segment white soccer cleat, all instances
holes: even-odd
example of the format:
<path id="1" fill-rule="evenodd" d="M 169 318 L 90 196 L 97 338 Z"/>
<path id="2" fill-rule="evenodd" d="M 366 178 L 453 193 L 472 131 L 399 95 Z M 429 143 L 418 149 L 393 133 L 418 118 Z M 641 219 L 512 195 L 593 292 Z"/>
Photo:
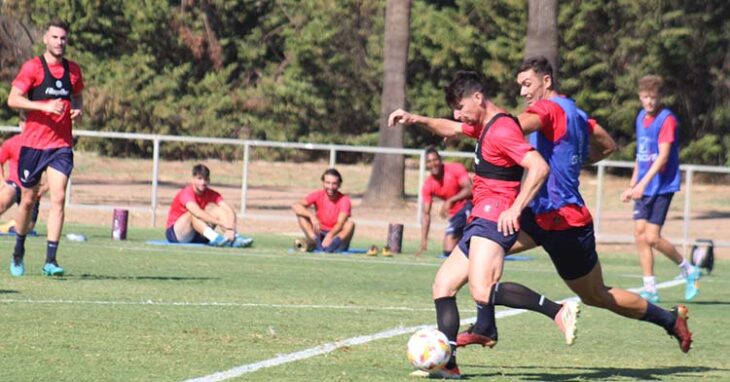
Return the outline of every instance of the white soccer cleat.
<path id="1" fill-rule="evenodd" d="M 555 318 L 555 321 L 558 327 L 564 335 L 565 341 L 567 345 L 572 345 L 575 341 L 577 329 L 577 321 L 579 316 L 580 310 L 578 302 L 574 301 L 567 301 L 562 304 L 562 307 Z"/>

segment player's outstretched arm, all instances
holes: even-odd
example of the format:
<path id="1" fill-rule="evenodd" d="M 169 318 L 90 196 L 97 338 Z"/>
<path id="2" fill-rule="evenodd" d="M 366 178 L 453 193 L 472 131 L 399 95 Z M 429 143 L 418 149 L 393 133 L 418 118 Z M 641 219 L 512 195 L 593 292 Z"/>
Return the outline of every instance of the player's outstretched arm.
<path id="1" fill-rule="evenodd" d="M 434 134 L 447 138 L 455 137 L 462 132 L 461 123 L 447 119 L 441 118 L 433 118 L 410 113 L 402 109 L 398 109 L 391 113 L 388 119 L 388 126 L 393 127 L 398 124 L 406 125 L 407 126 L 417 124 L 421 125 Z"/>

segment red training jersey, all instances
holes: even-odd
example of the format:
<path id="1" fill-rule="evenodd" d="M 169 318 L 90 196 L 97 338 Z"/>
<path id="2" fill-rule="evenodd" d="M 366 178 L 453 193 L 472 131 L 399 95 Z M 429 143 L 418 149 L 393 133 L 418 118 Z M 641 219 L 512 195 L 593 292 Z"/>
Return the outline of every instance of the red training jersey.
<path id="1" fill-rule="evenodd" d="M 432 203 L 433 196 L 445 200 L 449 199 L 462 190 L 461 184 L 469 180 L 469 175 L 466 168 L 460 163 L 445 163 L 443 166 L 443 175 L 440 180 L 431 175 L 426 179 L 421 189 L 423 203 L 428 204 Z M 467 204 L 468 199 L 462 199 L 453 204 L 449 211 L 449 216 L 453 216 Z"/>
<path id="2" fill-rule="evenodd" d="M 564 230 L 574 227 L 581 227 L 592 223 L 592 217 L 587 207 L 573 204 L 568 204 L 558 209 L 536 215 L 536 221 L 540 227 L 546 230 Z M 556 103 L 549 100 L 539 100 L 525 110 L 525 112 L 535 114 L 540 118 L 542 127 L 540 133 L 549 140 L 553 142 L 557 142 L 564 137 L 567 131 L 567 120 L 564 110 Z M 596 121 L 590 118 L 587 120 L 588 134 L 592 134 Z"/>
<path id="3" fill-rule="evenodd" d="M 24 146 L 36 149 L 48 149 L 72 146 L 72 122 L 70 117 L 71 105 L 70 101 L 62 99 L 65 104 L 64 113 L 59 115 L 37 111 L 27 111 L 26 126 L 22 133 Z M 18 89 L 24 94 L 43 83 L 44 79 L 44 69 L 39 57 L 34 57 L 23 64 L 17 76 L 12 83 L 12 86 Z M 80 68 L 75 62 L 68 60 L 72 94 L 77 95 L 83 90 L 84 86 Z M 64 74 L 64 67 L 62 63 L 53 64 L 48 63 L 49 71 L 54 78 L 60 80 Z M 48 102 L 48 100 L 37 102 Z"/>
<path id="4" fill-rule="evenodd" d="M 521 129 L 516 121 L 505 115 L 495 120 L 486 133 L 480 145 L 482 158 L 495 166 L 506 167 L 519 166 L 526 154 L 534 149 L 524 138 Z M 512 205 L 520 189 L 520 181 L 508 181 L 485 178 L 475 175 L 473 185 L 473 201 L 474 207 L 470 218 L 478 217 L 497 222 L 500 214 Z M 479 139 L 484 126 L 478 126 L 462 124 L 462 132 L 468 136 Z"/>
<path id="5" fill-rule="evenodd" d="M 315 207 L 317 219 L 319 220 L 322 230 L 328 231 L 332 229 L 337 222 L 337 219 L 340 213 L 344 213 L 348 216 L 351 216 L 351 201 L 349 197 L 343 194 L 338 191 L 334 199 L 330 199 L 324 189 L 319 189 L 308 194 L 305 199 L 306 205 L 309 206 L 314 205 Z"/>
<path id="6" fill-rule="evenodd" d="M 168 228 L 174 225 L 178 218 L 188 211 L 186 204 L 190 202 L 194 202 L 203 210 L 210 203 L 218 204 L 223 201 L 223 197 L 219 193 L 209 187 L 200 195 L 196 194 L 193 189 L 193 186 L 189 184 L 177 193 L 170 206 L 166 227 Z"/>
<path id="7" fill-rule="evenodd" d="M 20 134 L 17 134 L 4 141 L 0 147 L 0 165 L 8 164 L 8 171 L 5 175 L 5 181 L 12 181 L 18 185 L 20 185 L 17 168 L 20 151 L 22 144 L 22 138 Z"/>

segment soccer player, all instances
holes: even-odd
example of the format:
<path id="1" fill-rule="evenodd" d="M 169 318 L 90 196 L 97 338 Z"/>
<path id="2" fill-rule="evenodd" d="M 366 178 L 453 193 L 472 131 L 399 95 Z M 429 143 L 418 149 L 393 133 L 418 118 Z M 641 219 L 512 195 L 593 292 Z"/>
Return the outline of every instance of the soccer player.
<path id="1" fill-rule="evenodd" d="M 210 171 L 208 167 L 202 164 L 198 164 L 193 167 L 190 183 L 177 193 L 170 206 L 166 227 L 166 239 L 172 243 L 197 243 L 218 246 L 249 247 L 252 243 L 252 239 L 243 237 L 237 233 L 236 224 L 237 215 L 229 204 L 225 202 L 220 194 L 210 187 Z M 222 234 L 216 231 L 217 227 L 221 230 Z"/>
<path id="2" fill-rule="evenodd" d="M 657 304 L 659 300 L 654 273 L 654 248 L 679 266 L 681 275 L 686 278 L 685 300 L 692 300 L 699 292 L 700 269 L 692 265 L 682 256 L 670 242 L 660 235 L 673 195 L 680 189 L 679 152 L 677 135 L 678 125 L 677 119 L 672 112 L 661 105 L 663 79 L 658 76 L 650 75 L 639 79 L 639 97 L 643 108 L 636 117 L 636 159 L 632 177 L 628 189 L 621 194 L 621 201 L 626 202 L 634 200 L 633 218 L 635 223 L 634 233 L 643 275 L 643 290 L 639 293 L 644 299 Z"/>
<path id="3" fill-rule="evenodd" d="M 609 155 L 615 148 L 615 144 L 609 135 L 595 122 L 590 123 L 585 113 L 576 107 L 572 100 L 557 93 L 553 81 L 551 65 L 543 56 L 525 60 L 518 69 L 517 81 L 521 87 L 521 95 L 526 99 L 528 107 L 518 118 L 523 131 L 530 136 L 531 144 L 549 161 L 551 171 L 548 179 L 530 206 L 526 208 L 520 220 L 521 229 L 518 240 L 511 253 L 519 252 L 541 245 L 548 253 L 558 273 L 570 289 L 577 293 L 583 302 L 589 305 L 603 308 L 625 317 L 650 322 L 663 328 L 678 341 L 681 352 L 689 352 L 693 334 L 687 328 L 688 310 L 682 303 L 669 312 L 645 300 L 637 294 L 618 288 L 605 286 L 601 268 L 595 248 L 595 239 L 591 216 L 579 192 L 579 171 L 584 162 L 595 162 Z M 501 298 L 510 299 L 508 306 L 518 307 L 522 304 L 534 303 L 535 298 L 521 299 L 514 296 L 500 296 L 497 290 L 495 299 Z M 459 342 L 462 346 L 472 343 L 485 344 L 479 339 L 465 332 Z"/>
<path id="4" fill-rule="evenodd" d="M 321 175 L 322 189 L 316 190 L 310 193 L 303 199 L 294 203 L 291 208 L 297 217 L 298 224 L 304 233 L 308 242 L 307 248 L 331 253 L 347 251 L 355 230 L 355 225 L 351 218 L 351 201 L 349 197 L 338 190 L 342 184 L 342 176 L 335 168 L 329 168 Z M 314 206 L 314 211 L 309 207 Z"/>
<path id="5" fill-rule="evenodd" d="M 19 133 L 4 141 L 0 147 L 0 215 L 6 212 L 14 203 L 19 205 L 21 200 L 21 188 L 17 169 L 22 137 Z M 30 224 L 28 228 L 28 232 L 32 231 L 37 221 L 39 212 L 40 196 L 47 190 L 47 185 L 42 181 L 32 213 Z M 15 221 L 11 220 L 10 222 L 3 225 L 6 232 L 12 232 L 16 230 L 15 225 Z M 21 111 L 19 125 L 22 131 L 25 126 L 25 113 Z M 7 176 L 4 170 L 4 165 L 8 163 L 8 169 Z"/>
<path id="6" fill-rule="evenodd" d="M 443 262 L 436 275 L 432 292 L 436 309 L 438 327 L 448 338 L 452 347 L 452 356 L 445 368 L 431 373 L 436 377 L 456 379 L 461 376 L 456 360 L 456 339 L 460 321 L 455 296 L 459 289 L 468 282 L 471 295 L 478 307 L 477 322 L 474 328 L 476 332 L 490 334 L 481 337 L 487 340 L 481 344 L 489 347 L 496 345 L 496 328 L 486 328 L 480 326 L 494 321 L 494 289 L 501 277 L 505 253 L 509 250 L 517 239 L 521 211 L 537 193 L 548 174 L 549 168 L 543 158 L 524 139 L 517 120 L 489 100 L 483 78 L 477 72 L 460 71 L 446 89 L 446 101 L 454 111 L 454 116 L 459 122 L 446 119 L 425 117 L 399 109 L 389 115 L 389 126 L 419 124 L 438 135 L 449 138 L 460 134 L 478 139 L 475 152 L 474 207 L 470 220 L 458 245 L 450 256 Z M 557 323 L 565 316 L 557 312 L 565 309 L 551 301 L 558 309 L 554 313 Z M 495 329 L 495 333 L 486 333 L 491 329 Z"/>
<path id="7" fill-rule="evenodd" d="M 64 219 L 65 192 L 69 177 L 73 169 L 72 124 L 80 120 L 82 113 L 82 92 L 84 85 L 80 68 L 76 63 L 64 58 L 69 29 L 68 24 L 58 19 L 50 22 L 43 37 L 46 52 L 25 62 L 13 82 L 7 102 L 9 107 L 27 111 L 26 127 L 21 134 L 22 145 L 18 162 L 18 177 L 23 190 L 16 218 L 16 242 L 10 267 L 12 276 L 20 276 L 24 274 L 25 241 L 29 226 L 31 212 L 36 202 L 42 173 L 46 171 L 50 197 L 50 207 L 47 224 L 47 246 L 45 263 L 42 269 L 42 275 L 61 276 L 65 270 L 59 266 L 56 256 Z"/>
<path id="8" fill-rule="evenodd" d="M 462 236 L 465 225 L 472 209 L 472 182 L 466 169 L 461 163 L 443 163 L 442 159 L 435 146 L 430 146 L 425 149 L 426 161 L 426 167 L 430 172 L 421 189 L 423 204 L 423 214 L 421 224 L 421 238 L 419 250 L 415 256 L 420 256 L 428 247 L 428 237 L 430 229 L 432 201 L 434 196 L 444 201 L 438 213 L 440 218 L 449 218 L 443 241 L 443 257 L 448 257 Z"/>

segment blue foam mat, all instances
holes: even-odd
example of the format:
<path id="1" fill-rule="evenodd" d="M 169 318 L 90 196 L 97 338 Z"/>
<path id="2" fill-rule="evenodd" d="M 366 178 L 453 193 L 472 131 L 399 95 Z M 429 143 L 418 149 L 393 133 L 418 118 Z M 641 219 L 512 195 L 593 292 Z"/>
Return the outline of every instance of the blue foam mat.
<path id="1" fill-rule="evenodd" d="M 16 236 L 15 230 L 10 232 L 0 232 L 0 236 Z M 34 229 L 26 234 L 26 236 L 34 236 L 32 237 L 38 236 L 38 234 Z"/>
<path id="2" fill-rule="evenodd" d="M 145 243 L 153 245 L 169 246 L 173 246 L 194 247 L 210 247 L 206 244 L 200 243 L 176 243 L 170 242 L 164 239 L 160 240 L 150 240 Z"/>

